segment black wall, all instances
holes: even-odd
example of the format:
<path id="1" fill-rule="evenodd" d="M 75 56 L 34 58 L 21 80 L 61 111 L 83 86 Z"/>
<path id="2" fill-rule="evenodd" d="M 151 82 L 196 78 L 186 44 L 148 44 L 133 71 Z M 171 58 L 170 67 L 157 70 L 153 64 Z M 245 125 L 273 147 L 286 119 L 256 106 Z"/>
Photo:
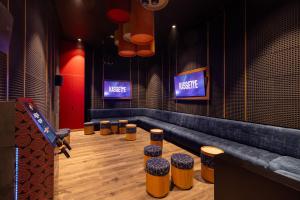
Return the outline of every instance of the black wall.
<path id="1" fill-rule="evenodd" d="M 144 107 L 182 112 L 214 117 L 295 128 L 300 128 L 300 22 L 300 3 L 296 1 L 249 1 L 228 2 L 225 8 L 209 20 L 182 28 L 178 26 L 177 31 L 171 30 L 168 39 L 156 34 L 156 55 L 149 59 L 136 58 L 130 59 L 118 58 L 115 50 L 108 53 L 102 49 L 95 49 L 88 52 L 87 73 L 87 108 Z M 208 66 L 210 70 L 211 95 L 209 101 L 184 101 L 174 100 L 173 77 L 178 73 L 204 66 Z M 129 101 L 117 100 L 102 100 L 102 79 L 119 79 L 132 80 L 134 85 L 133 99 Z M 159 30 L 159 19 L 155 27 Z M 114 64 L 110 65 L 108 60 L 112 60 Z M 94 59 L 90 58 L 94 51 Z"/>
<path id="2" fill-rule="evenodd" d="M 147 72 L 146 103 L 147 107 L 195 114 L 207 116 L 224 118 L 287 127 L 300 128 L 300 59 L 300 31 L 299 27 L 300 3 L 295 1 L 243 1 L 227 4 L 224 11 L 201 25 L 183 30 L 178 27 L 176 39 L 160 47 L 161 52 L 157 53 L 156 57 L 152 60 Z M 173 78 L 177 73 L 204 66 L 209 66 L 211 77 L 211 97 L 209 101 L 179 101 L 173 100 Z M 170 37 L 174 36 L 171 30 Z"/>
<path id="3" fill-rule="evenodd" d="M 88 120 L 88 109 L 93 108 L 93 109 L 112 108 L 146 107 L 146 68 L 148 64 L 147 59 L 135 58 L 122 58 L 116 55 L 116 48 L 110 49 L 105 46 L 97 48 L 93 47 L 86 47 L 86 72 L 85 84 L 86 90 L 85 94 L 86 120 Z M 104 99 L 102 93 L 103 95 L 103 80 L 130 80 L 132 83 L 132 100 L 118 100 Z M 111 42 L 109 45 L 113 45 Z"/>
<path id="4" fill-rule="evenodd" d="M 0 0 L 10 11 L 14 19 L 13 29 L 9 54 L 4 54 L 0 52 L 0 101 L 13 101 L 17 98 L 22 97 L 32 98 L 45 116 L 54 124 L 58 110 L 56 100 L 54 82 L 54 78 L 58 61 L 57 46 L 58 48 L 58 24 L 56 12 L 52 1 L 48 1 L 29 0 L 25 1 L 11 0 Z"/>

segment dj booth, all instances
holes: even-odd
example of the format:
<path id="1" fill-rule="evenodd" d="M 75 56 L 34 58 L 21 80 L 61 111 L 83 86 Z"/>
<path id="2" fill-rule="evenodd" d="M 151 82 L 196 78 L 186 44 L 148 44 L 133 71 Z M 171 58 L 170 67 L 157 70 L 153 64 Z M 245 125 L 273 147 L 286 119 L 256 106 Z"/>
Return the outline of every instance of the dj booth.
<path id="1" fill-rule="evenodd" d="M 49 199 L 53 199 L 54 191 L 54 171 L 58 161 L 56 154 L 64 153 L 66 157 L 70 157 L 69 152 L 71 149 L 69 143 L 63 138 L 69 134 L 70 130 L 66 129 L 56 131 L 38 109 L 31 99 L 21 98 L 14 102 L 6 102 L 0 103 L 1 120 L 0 127 L 1 128 L 0 137 L 5 139 L 0 144 L 0 148 L 4 150 L 1 154 L 5 153 L 1 170 L 1 176 L 0 193 L 1 199 L 30 199 L 34 200 Z"/>

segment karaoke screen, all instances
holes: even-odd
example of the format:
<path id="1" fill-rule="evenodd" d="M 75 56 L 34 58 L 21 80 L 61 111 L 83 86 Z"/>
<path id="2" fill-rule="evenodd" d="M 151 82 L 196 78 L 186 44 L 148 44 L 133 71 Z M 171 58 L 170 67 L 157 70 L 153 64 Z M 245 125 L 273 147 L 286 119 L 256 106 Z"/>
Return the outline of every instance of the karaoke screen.
<path id="1" fill-rule="evenodd" d="M 203 97 L 206 95 L 205 88 L 205 78 L 204 71 L 199 71 L 201 72 L 195 72 L 193 73 L 176 76 L 174 77 L 175 91 L 175 96 L 176 98 L 195 97 Z"/>
<path id="2" fill-rule="evenodd" d="M 104 98 L 126 99 L 130 99 L 131 97 L 131 82 L 129 81 L 111 81 L 105 80 L 104 83 Z"/>

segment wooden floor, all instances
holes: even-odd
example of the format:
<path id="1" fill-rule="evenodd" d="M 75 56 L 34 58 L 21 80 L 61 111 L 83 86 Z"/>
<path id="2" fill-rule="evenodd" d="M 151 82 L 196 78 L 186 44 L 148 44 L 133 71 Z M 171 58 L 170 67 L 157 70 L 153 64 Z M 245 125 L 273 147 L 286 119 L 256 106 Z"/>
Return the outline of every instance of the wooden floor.
<path id="1" fill-rule="evenodd" d="M 59 171 L 56 175 L 57 183 L 55 187 L 55 200 L 94 200 L 111 199 L 115 200 L 146 199 L 154 199 L 147 194 L 145 186 L 145 173 L 143 169 L 143 147 L 149 144 L 149 133 L 139 128 L 136 141 L 124 141 L 124 135 L 116 135 L 102 136 L 97 133 L 93 135 L 84 135 L 82 131 L 73 132 L 71 138 L 72 151 L 70 160 L 61 155 L 59 159 Z M 164 199 L 189 200 L 195 199 L 200 200 L 209 200 L 213 199 L 213 185 L 205 182 L 200 175 L 200 162 L 199 158 L 172 144 L 164 141 L 163 157 L 170 160 L 172 153 L 182 152 L 187 153 L 194 157 L 195 161 L 195 167 L 194 186 L 191 190 L 183 191 L 175 187 L 170 192 Z"/>

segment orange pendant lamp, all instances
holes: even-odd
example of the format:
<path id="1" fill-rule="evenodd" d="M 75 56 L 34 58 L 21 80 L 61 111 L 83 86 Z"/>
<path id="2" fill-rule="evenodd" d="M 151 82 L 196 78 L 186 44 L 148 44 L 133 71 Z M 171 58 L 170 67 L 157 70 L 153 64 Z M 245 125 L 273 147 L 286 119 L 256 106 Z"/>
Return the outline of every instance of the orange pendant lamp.
<path id="1" fill-rule="evenodd" d="M 125 23 L 129 21 L 130 17 L 129 11 L 130 9 L 130 0 L 108 0 L 108 7 L 106 15 L 112 22 L 117 23 Z"/>
<path id="2" fill-rule="evenodd" d="M 145 9 L 141 5 L 138 0 L 131 0 L 131 13 L 132 27 L 131 38 L 131 42 L 138 45 L 144 45 L 149 44 L 153 41 L 154 37 L 154 16 L 153 12 Z"/>
<path id="3" fill-rule="evenodd" d="M 125 41 L 122 36 L 123 36 L 123 25 L 120 24 L 119 26 L 119 30 L 121 34 L 119 34 L 120 37 L 118 38 L 119 40 L 118 52 L 119 56 L 124 57 L 132 57 L 136 56 L 136 45 L 135 45 L 132 43 Z"/>
<path id="4" fill-rule="evenodd" d="M 155 53 L 155 40 L 153 40 L 150 44 L 146 45 L 141 45 L 137 46 L 137 55 L 141 57 L 150 57 L 154 55 Z"/>

